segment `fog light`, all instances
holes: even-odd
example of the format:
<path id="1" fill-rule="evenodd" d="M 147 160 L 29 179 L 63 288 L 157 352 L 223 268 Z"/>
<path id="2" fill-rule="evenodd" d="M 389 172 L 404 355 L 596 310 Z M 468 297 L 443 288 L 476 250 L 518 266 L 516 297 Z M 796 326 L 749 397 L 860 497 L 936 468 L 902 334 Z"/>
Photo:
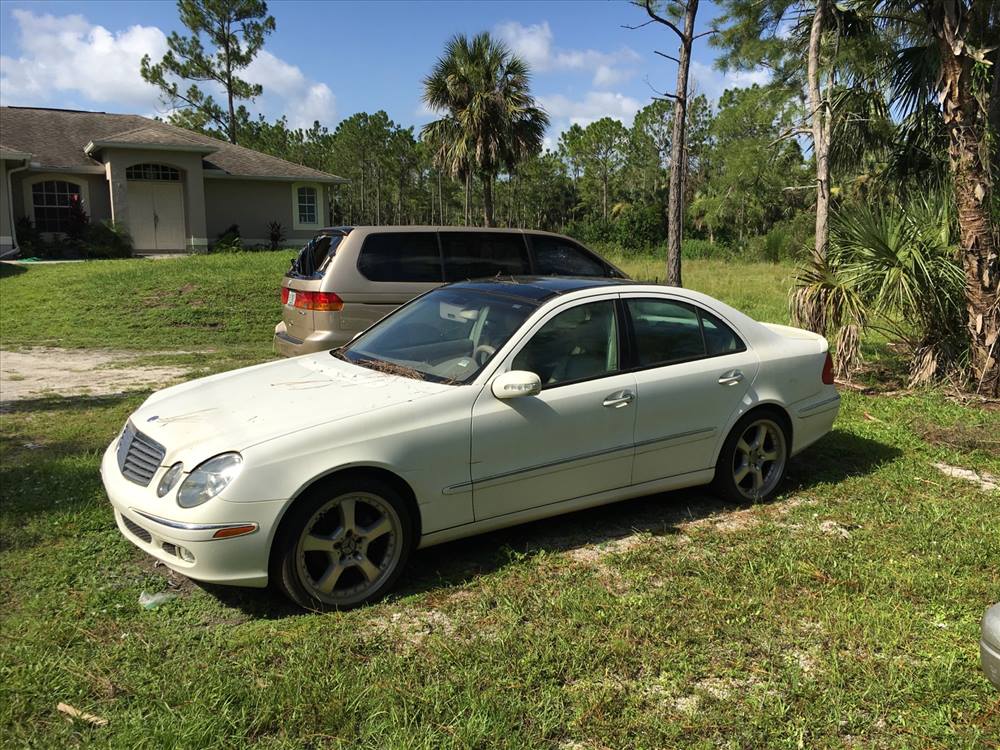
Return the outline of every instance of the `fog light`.
<path id="1" fill-rule="evenodd" d="M 195 559 L 194 555 L 187 549 L 178 545 L 177 552 L 181 559 L 189 563 L 194 563 Z"/>

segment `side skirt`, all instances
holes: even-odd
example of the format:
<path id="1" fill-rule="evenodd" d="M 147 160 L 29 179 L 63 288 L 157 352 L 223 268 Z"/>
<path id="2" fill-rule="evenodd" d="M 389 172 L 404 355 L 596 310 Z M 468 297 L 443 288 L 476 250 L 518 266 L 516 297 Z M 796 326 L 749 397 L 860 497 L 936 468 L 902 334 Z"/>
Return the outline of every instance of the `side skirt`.
<path id="1" fill-rule="evenodd" d="M 714 468 L 696 471 L 563 501 L 449 528 L 426 534 L 421 538 L 418 548 L 425 548 L 446 542 L 575 511 L 660 492 L 707 484 L 714 478 Z"/>

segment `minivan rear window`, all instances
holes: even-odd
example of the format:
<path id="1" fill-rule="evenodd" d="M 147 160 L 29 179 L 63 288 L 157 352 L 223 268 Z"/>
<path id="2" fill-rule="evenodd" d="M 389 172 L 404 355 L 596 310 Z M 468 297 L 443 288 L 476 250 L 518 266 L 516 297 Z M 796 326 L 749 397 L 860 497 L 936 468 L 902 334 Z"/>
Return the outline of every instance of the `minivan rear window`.
<path id="1" fill-rule="evenodd" d="M 440 283 L 442 279 L 441 263 L 436 233 L 431 232 L 393 232 L 371 234 L 365 239 L 358 262 L 358 269 L 368 280 L 383 282 L 411 282 Z"/>
<path id="2" fill-rule="evenodd" d="M 291 274 L 303 277 L 311 277 L 319 271 L 328 258 L 335 255 L 337 247 L 344 238 L 340 235 L 318 235 L 310 240 L 300 251 L 292 263 Z"/>
<path id="3" fill-rule="evenodd" d="M 440 236 L 444 258 L 445 278 L 449 282 L 469 279 L 486 278 L 502 275 L 522 275 L 530 273 L 527 250 L 523 236 L 519 233 L 501 233 L 479 232 L 471 233 L 442 231 Z"/>

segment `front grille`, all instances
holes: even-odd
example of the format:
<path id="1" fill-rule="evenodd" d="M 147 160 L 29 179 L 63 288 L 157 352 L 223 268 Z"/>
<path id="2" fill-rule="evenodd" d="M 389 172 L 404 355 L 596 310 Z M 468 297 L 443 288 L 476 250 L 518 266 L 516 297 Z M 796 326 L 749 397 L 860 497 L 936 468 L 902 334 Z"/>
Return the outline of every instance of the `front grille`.
<path id="1" fill-rule="evenodd" d="M 152 539 L 151 534 L 146 530 L 134 523 L 133 521 L 123 514 L 121 517 L 126 528 L 136 537 L 146 543 L 151 543 Z"/>
<path id="2" fill-rule="evenodd" d="M 142 486 L 148 486 L 151 480 L 162 461 L 166 451 L 164 447 L 138 430 L 129 422 L 126 426 L 118 446 L 117 453 L 118 464 L 123 475 L 131 481 Z"/>

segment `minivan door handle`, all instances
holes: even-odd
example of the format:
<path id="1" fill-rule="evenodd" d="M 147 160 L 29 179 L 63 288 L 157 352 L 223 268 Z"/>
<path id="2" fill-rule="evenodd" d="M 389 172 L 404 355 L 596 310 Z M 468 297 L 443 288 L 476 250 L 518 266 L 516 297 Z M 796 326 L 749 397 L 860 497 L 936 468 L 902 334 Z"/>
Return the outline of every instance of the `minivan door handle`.
<path id="1" fill-rule="evenodd" d="M 617 409 L 627 407 L 634 399 L 636 395 L 632 392 L 627 390 L 623 390 L 609 395 L 604 399 L 602 405 L 607 408 L 613 408 Z"/>
<path id="2" fill-rule="evenodd" d="M 724 373 L 718 378 L 718 383 L 722 385 L 729 386 L 735 385 L 743 380 L 744 375 L 740 370 L 736 369 Z"/>

